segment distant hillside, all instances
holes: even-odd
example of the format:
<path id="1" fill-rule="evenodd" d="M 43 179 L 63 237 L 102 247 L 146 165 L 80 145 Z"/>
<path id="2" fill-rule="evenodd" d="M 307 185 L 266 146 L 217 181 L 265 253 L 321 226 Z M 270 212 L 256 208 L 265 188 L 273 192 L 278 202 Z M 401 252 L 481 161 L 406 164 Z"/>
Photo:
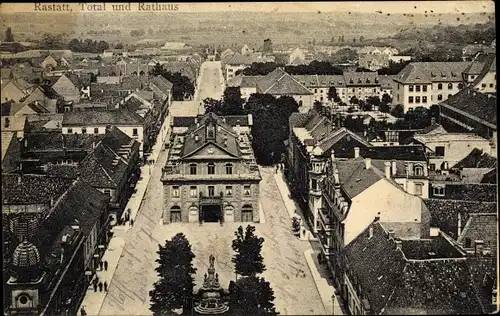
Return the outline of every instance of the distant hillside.
<path id="1" fill-rule="evenodd" d="M 439 23 L 443 25 L 456 26 L 462 23 L 484 23 L 494 19 L 494 13 L 448 14 L 416 14 L 412 15 L 375 13 L 266 13 L 232 12 L 188 13 L 156 13 L 137 13 L 49 14 L 19 13 L 13 14 L 2 14 L 2 23 L 0 31 L 3 36 L 7 27 L 11 27 L 16 40 L 38 40 L 44 33 L 65 34 L 66 39 L 86 37 L 91 34 L 94 40 L 119 41 L 126 43 L 132 43 L 145 38 L 187 42 L 189 44 L 218 44 L 225 45 L 235 43 L 261 44 L 264 38 L 270 38 L 275 44 L 286 43 L 302 44 L 312 40 L 329 42 L 332 37 L 345 36 L 346 43 L 362 36 L 366 39 L 391 36 L 403 30 L 415 27 L 431 27 Z M 132 34 L 141 34 L 141 36 L 130 36 L 132 30 L 140 30 Z"/>

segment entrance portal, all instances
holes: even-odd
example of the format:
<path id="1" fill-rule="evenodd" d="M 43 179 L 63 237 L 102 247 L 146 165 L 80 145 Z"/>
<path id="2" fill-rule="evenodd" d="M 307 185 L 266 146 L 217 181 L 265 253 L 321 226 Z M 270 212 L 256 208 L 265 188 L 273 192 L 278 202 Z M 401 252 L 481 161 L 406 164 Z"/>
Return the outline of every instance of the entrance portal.
<path id="1" fill-rule="evenodd" d="M 221 215 L 221 206 L 219 205 L 204 205 L 206 206 L 202 206 L 203 216 L 203 221 L 206 222 L 219 222 Z"/>

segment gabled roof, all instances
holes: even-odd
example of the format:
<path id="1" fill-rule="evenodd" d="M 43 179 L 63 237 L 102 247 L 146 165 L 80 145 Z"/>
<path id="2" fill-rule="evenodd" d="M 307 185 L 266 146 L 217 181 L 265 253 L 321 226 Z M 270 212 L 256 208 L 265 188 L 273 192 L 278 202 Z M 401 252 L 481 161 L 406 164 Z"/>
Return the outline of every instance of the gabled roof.
<path id="1" fill-rule="evenodd" d="M 82 179 L 94 187 L 105 188 L 118 188 L 123 177 L 126 176 L 127 164 L 119 155 L 103 144 L 99 144 L 80 164 L 81 176 Z"/>
<path id="2" fill-rule="evenodd" d="M 11 205 L 47 204 L 50 202 L 51 198 L 56 199 L 60 197 L 69 187 L 72 183 L 72 181 L 67 179 L 57 178 L 35 175 L 27 175 L 5 174 L 2 177 L 2 204 Z"/>
<path id="3" fill-rule="evenodd" d="M 144 119 L 137 114 L 125 108 L 121 108 L 117 110 L 100 112 L 88 111 L 81 111 L 64 113 L 64 116 L 62 124 L 64 126 L 90 126 L 94 125 L 98 126 L 107 125 L 124 125 L 135 126 L 144 124 Z"/>
<path id="4" fill-rule="evenodd" d="M 34 133 L 27 135 L 26 139 L 27 143 L 26 151 L 41 150 L 43 151 L 48 150 L 63 150 L 63 148 L 70 149 L 79 149 L 87 151 L 92 149 L 92 145 L 98 143 L 103 137 L 103 135 L 85 134 L 62 134 L 49 132 L 51 133 Z"/>
<path id="5" fill-rule="evenodd" d="M 105 210 L 110 197 L 99 192 L 83 182 L 77 180 L 71 186 L 60 200 L 56 204 L 51 214 L 38 228 L 35 232 L 33 238 L 33 242 L 38 248 L 42 258 L 50 258 L 52 254 L 59 258 L 60 254 L 60 247 L 55 246 L 61 243 L 61 232 L 67 227 L 77 223 L 84 235 L 88 236 L 91 230 Z"/>
<path id="6" fill-rule="evenodd" d="M 311 95 L 312 93 L 311 91 L 301 84 L 291 76 L 286 73 L 275 81 L 270 87 L 262 92 L 265 93 L 275 95 Z"/>
<path id="7" fill-rule="evenodd" d="M 396 241 L 387 234 L 382 223 L 377 222 L 372 224 L 362 233 L 348 245 L 342 251 L 347 263 L 349 280 L 354 283 L 355 289 L 359 289 L 367 300 L 364 304 L 369 306 L 373 314 L 447 314 L 466 313 L 477 314 L 482 312 L 481 302 L 476 294 L 474 283 L 467 260 L 463 258 L 445 258 L 448 260 L 408 260 L 404 252 L 396 247 Z M 368 230 L 372 230 L 372 237 L 368 236 Z"/>
<path id="8" fill-rule="evenodd" d="M 11 143 L 18 141 L 17 137 L 16 137 L 14 132 L 3 132 L 2 130 L 1 135 L 1 159 L 3 163 L 5 157 L 6 157 L 8 152 L 11 147 Z"/>
<path id="9" fill-rule="evenodd" d="M 469 154 L 455 165 L 452 167 L 457 169 L 466 168 L 497 168 L 497 159 L 490 155 L 475 147 Z"/>
<path id="10" fill-rule="evenodd" d="M 462 73 L 470 64 L 470 62 L 412 62 L 405 67 L 397 76 L 395 79 L 396 81 L 404 84 L 419 83 L 444 82 L 462 82 Z"/>
<path id="11" fill-rule="evenodd" d="M 441 198 L 451 200 L 475 201 L 490 202 L 495 202 L 497 199 L 496 191 L 497 192 L 497 184 L 471 183 L 463 183 L 459 182 L 457 183 L 453 182 L 451 183 L 446 183 L 445 191 L 444 196 L 440 197 L 436 196 L 435 198 Z"/>
<path id="12" fill-rule="evenodd" d="M 498 234 L 497 229 L 497 214 L 493 213 L 478 213 L 474 214 L 471 214 L 466 224 L 457 240 L 465 249 L 465 240 L 468 239 L 472 242 L 470 248 L 472 248 L 474 240 L 480 240 L 484 241 L 484 247 L 492 251 L 492 255 L 496 257 L 497 249 Z"/>
<path id="13" fill-rule="evenodd" d="M 359 158 L 357 159 L 342 160 L 337 162 L 337 167 L 339 171 L 339 176 L 340 182 L 344 190 L 348 195 L 352 199 L 373 185 L 385 177 L 379 173 L 373 165 L 370 169 L 365 169 L 365 162 Z"/>
<path id="14" fill-rule="evenodd" d="M 240 157 L 240 153 L 238 148 L 238 139 L 231 126 L 223 122 L 221 118 L 212 113 L 209 113 L 199 120 L 199 127 L 196 125 L 191 126 L 186 133 L 186 137 L 185 138 L 181 156 L 185 158 L 197 152 L 211 143 L 215 145 L 235 158 Z M 215 140 L 206 140 L 206 125 L 213 121 L 216 125 Z M 227 141 L 227 146 L 223 145 L 225 140 Z M 198 137 L 198 141 L 196 141 L 196 136 Z"/>
<path id="15" fill-rule="evenodd" d="M 3 116 L 1 122 L 1 130 L 4 132 L 8 132 L 10 131 L 15 132 L 20 131 L 24 131 L 27 125 L 27 118 L 24 116 Z"/>
<path id="16" fill-rule="evenodd" d="M 160 75 L 158 75 L 152 79 L 150 84 L 153 85 L 163 93 L 166 95 L 168 95 L 170 91 L 172 91 L 173 84 L 164 77 Z"/>
<path id="17" fill-rule="evenodd" d="M 485 202 L 465 200 L 463 201 L 455 200 L 433 199 L 426 199 L 424 201 L 431 215 L 431 227 L 438 227 L 442 231 L 451 236 L 456 238 L 458 234 L 458 214 L 460 214 L 462 223 L 461 228 L 462 230 L 471 214 L 480 213 L 492 213 L 496 214 L 497 210 L 497 206 L 496 202 Z"/>
<path id="18" fill-rule="evenodd" d="M 447 108 L 464 112 L 479 121 L 483 121 L 491 124 L 496 127 L 497 121 L 497 99 L 494 95 L 481 93 L 467 88 L 460 91 L 443 102 L 440 105 Z"/>

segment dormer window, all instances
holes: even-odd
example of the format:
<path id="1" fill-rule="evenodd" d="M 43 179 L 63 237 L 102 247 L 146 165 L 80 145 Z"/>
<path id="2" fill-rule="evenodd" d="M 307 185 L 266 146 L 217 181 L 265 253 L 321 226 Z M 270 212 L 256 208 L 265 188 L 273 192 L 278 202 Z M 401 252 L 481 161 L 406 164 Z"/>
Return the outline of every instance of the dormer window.
<path id="1" fill-rule="evenodd" d="M 435 186 L 437 187 L 433 187 L 433 195 L 436 196 L 445 196 L 445 190 L 444 186 Z"/>
<path id="2" fill-rule="evenodd" d="M 370 79 L 367 78 L 366 81 L 366 83 L 370 83 Z"/>
<path id="3" fill-rule="evenodd" d="M 418 176 L 422 176 L 423 174 L 423 167 L 421 166 L 415 166 L 413 172 L 414 170 L 414 175 Z"/>
<path id="4" fill-rule="evenodd" d="M 358 83 L 362 83 L 362 81 L 360 77 L 358 80 Z"/>
<path id="5" fill-rule="evenodd" d="M 351 79 L 348 81 L 352 84 L 353 83 L 353 79 Z"/>

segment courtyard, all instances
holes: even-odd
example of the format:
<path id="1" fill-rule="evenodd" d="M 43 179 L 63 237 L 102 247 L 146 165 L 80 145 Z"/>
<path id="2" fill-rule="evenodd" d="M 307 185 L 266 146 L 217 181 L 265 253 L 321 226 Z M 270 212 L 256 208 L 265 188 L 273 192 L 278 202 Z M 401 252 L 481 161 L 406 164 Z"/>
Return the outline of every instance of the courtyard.
<path id="1" fill-rule="evenodd" d="M 240 223 L 225 223 L 222 227 L 217 223 L 205 223 L 201 226 L 191 223 L 179 223 L 164 225 L 160 223 L 162 204 L 162 187 L 159 180 L 161 168 L 156 167 L 153 172 L 151 182 L 133 226 L 127 233 L 125 246 L 99 314 L 104 315 L 151 315 L 149 308 L 149 293 L 158 277 L 155 271 L 158 246 L 179 232 L 184 233 L 190 242 L 195 256 L 194 265 L 198 269 L 195 278 L 196 285 L 200 287 L 208 267 L 208 258 L 212 253 L 215 257 L 215 268 L 222 285 L 227 288 L 230 281 L 236 278 L 231 260 L 234 253 L 231 247 L 234 234 Z M 301 241 L 291 233 L 291 222 L 273 176 L 274 168 L 261 168 L 262 179 L 260 192 L 265 223 L 256 224 L 256 234 L 264 238 L 263 255 L 267 270 L 261 275 L 269 282 L 274 291 L 276 309 L 283 315 L 316 315 L 325 314 L 325 309 L 304 256 L 304 252 L 312 247 L 308 241 Z M 160 154 L 157 166 L 161 166 L 166 157 Z M 242 223 L 244 227 L 248 223 Z"/>

